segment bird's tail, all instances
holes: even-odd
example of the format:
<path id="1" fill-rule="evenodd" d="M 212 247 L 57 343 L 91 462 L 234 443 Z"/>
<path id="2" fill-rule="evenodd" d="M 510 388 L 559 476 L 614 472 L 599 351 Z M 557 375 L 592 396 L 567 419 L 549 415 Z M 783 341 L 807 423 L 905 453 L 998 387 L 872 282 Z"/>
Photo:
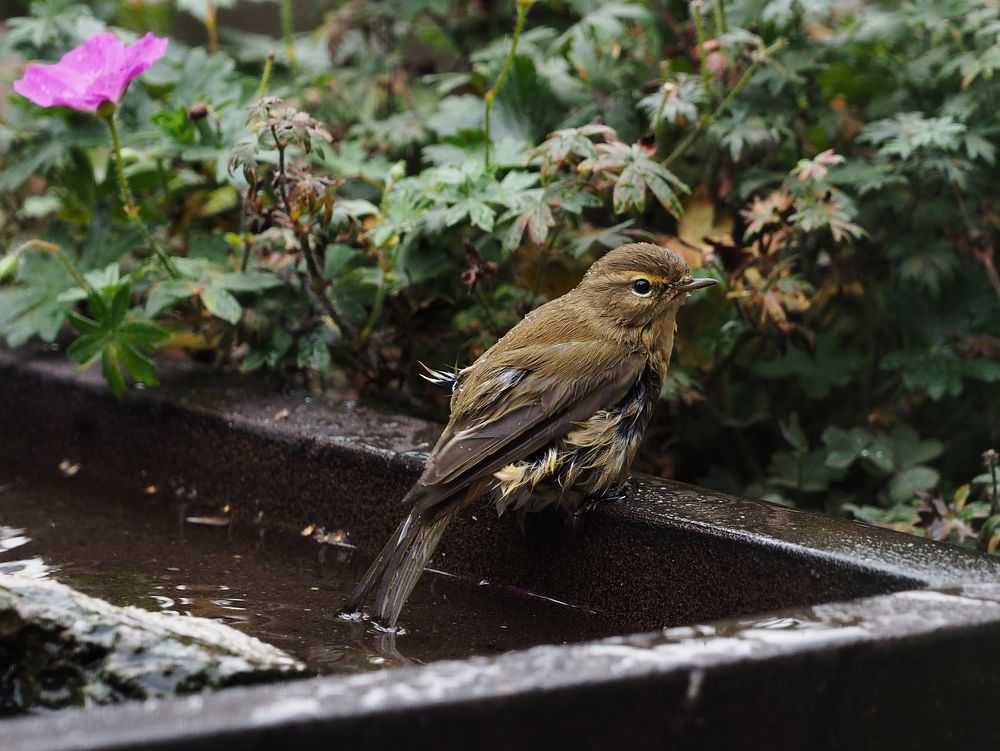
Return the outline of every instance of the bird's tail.
<path id="1" fill-rule="evenodd" d="M 398 547 L 381 579 L 376 596 L 375 618 L 384 626 L 394 627 L 401 611 L 423 571 L 433 554 L 449 522 L 454 514 L 454 510 L 441 514 L 438 518 L 428 521 L 417 519 L 415 530 L 409 537 L 405 547 Z"/>
<path id="2" fill-rule="evenodd" d="M 350 614 L 359 612 L 373 589 L 377 586 L 375 617 L 384 627 L 394 627 L 400 613 L 412 590 L 437 546 L 454 512 L 446 512 L 431 520 L 427 518 L 427 514 L 414 511 L 407 516 L 396 530 L 359 583 L 352 597 L 345 603 L 340 612 Z"/>

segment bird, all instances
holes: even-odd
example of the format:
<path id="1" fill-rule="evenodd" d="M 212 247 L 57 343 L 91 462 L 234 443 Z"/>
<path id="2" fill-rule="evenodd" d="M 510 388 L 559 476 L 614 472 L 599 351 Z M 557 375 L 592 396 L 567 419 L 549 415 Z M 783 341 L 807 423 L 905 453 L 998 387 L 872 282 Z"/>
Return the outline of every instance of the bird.
<path id="1" fill-rule="evenodd" d="M 384 629 L 395 629 L 402 609 L 451 520 L 467 505 L 486 496 L 501 513 L 511 508 L 519 515 L 558 505 L 572 514 L 587 501 L 620 494 L 666 377 L 674 341 L 677 312 L 690 293 L 716 283 L 714 278 L 692 278 L 688 264 L 674 251 L 649 243 L 628 243 L 608 252 L 592 264 L 575 288 L 533 310 L 468 367 L 451 372 L 428 369 L 428 380 L 451 385 L 450 419 L 427 460 L 424 471 L 402 502 L 411 508 L 339 611 L 343 617 L 360 617 L 365 604 L 375 589 L 373 620 Z"/>

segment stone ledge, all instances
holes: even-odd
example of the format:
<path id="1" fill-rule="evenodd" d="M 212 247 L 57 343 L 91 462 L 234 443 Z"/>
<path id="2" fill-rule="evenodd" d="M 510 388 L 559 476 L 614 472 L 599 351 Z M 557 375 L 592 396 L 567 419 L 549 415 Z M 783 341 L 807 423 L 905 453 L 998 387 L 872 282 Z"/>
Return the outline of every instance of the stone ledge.
<path id="1" fill-rule="evenodd" d="M 535 519 L 524 533 L 483 506 L 471 508 L 451 527 L 433 566 L 458 574 L 521 587 L 602 612 L 623 634 L 662 628 L 651 634 L 349 677 L 331 677 L 251 689 L 230 689 L 218 695 L 6 722 L 7 748 L 215 747 L 251 748 L 279 742 L 321 748 L 331 740 L 422 748 L 564 745 L 698 748 L 711 747 L 915 748 L 980 747 L 990 738 L 992 707 L 1000 698 L 1000 681 L 987 658 L 1000 633 L 1000 564 L 984 555 L 893 532 L 651 478 L 640 478 L 633 500 L 599 506 L 575 527 L 554 515 Z M 237 520 L 259 517 L 277 529 L 296 531 L 309 522 L 347 530 L 358 547 L 372 550 L 383 541 L 405 511 L 398 502 L 420 470 L 422 454 L 436 436 L 435 425 L 351 404 L 338 406 L 303 394 L 269 392 L 254 381 L 207 377 L 196 369 L 167 370 L 164 389 L 132 392 L 119 404 L 90 375 L 78 376 L 64 363 L 0 355 L 0 454 L 35 460 L 50 468 L 66 458 L 81 464 L 80 480 L 98 482 L 109 473 L 124 483 L 181 482 L 237 506 Z"/>

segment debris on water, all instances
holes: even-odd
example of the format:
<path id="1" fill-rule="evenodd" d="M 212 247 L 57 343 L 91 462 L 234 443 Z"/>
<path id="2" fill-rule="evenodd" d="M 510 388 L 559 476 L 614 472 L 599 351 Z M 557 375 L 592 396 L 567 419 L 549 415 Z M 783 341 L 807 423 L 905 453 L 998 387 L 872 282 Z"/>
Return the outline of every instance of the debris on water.
<path id="1" fill-rule="evenodd" d="M 187 523 L 211 526 L 226 526 L 230 524 L 232 518 L 223 516 L 190 516 L 185 519 Z"/>
<path id="2" fill-rule="evenodd" d="M 80 471 L 81 465 L 80 463 L 73 463 L 68 459 L 64 459 L 58 466 L 58 468 L 63 475 L 67 477 L 74 477 Z"/>
<path id="3" fill-rule="evenodd" d="M 283 408 L 273 415 L 273 420 L 280 422 L 285 420 L 289 417 L 290 413 L 287 408 Z"/>
<path id="4" fill-rule="evenodd" d="M 348 549 L 355 549 L 356 546 L 352 545 L 347 541 L 350 535 L 349 532 L 340 529 L 328 532 L 323 526 L 318 526 L 314 524 L 310 524 L 301 530 L 300 535 L 304 537 L 310 537 L 315 541 L 322 544 L 340 547 Z"/>
<path id="5" fill-rule="evenodd" d="M 155 495 L 158 491 L 157 486 L 153 485 L 147 485 L 143 490 L 144 495 Z"/>

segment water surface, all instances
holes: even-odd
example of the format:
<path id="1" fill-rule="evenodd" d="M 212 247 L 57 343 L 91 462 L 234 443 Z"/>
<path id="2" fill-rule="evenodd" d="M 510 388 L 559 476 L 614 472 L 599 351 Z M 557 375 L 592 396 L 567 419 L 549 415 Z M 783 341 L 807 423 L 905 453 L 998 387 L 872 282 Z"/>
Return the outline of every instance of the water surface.
<path id="1" fill-rule="evenodd" d="M 491 654 L 542 644 L 557 644 L 611 635 L 609 623 L 592 613 L 529 594 L 429 572 L 421 579 L 401 621 L 407 632 L 399 636 L 382 633 L 367 623 L 344 621 L 335 614 L 370 560 L 339 541 L 339 533 L 305 528 L 301 536 L 271 532 L 251 523 L 231 523 L 225 502 L 201 499 L 186 489 L 131 488 L 112 491 L 85 486 L 74 465 L 66 464 L 43 476 L 25 474 L 20 467 L 0 462 L 0 570 L 56 579 L 86 593 L 120 605 L 131 605 L 182 616 L 192 615 L 219 620 L 290 652 L 318 672 L 354 672 L 387 666 Z"/>

